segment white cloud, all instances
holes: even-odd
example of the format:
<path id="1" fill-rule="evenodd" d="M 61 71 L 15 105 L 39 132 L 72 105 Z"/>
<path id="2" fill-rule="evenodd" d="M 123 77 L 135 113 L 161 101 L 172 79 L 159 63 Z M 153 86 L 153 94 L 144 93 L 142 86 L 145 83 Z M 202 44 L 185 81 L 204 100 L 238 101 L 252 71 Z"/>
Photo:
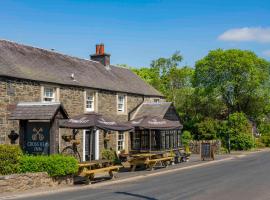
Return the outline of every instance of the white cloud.
<path id="1" fill-rule="evenodd" d="M 270 57 L 270 50 L 267 50 L 263 52 L 263 55 L 268 56 Z"/>
<path id="2" fill-rule="evenodd" d="M 269 28 L 255 27 L 246 27 L 242 28 L 230 29 L 226 31 L 218 37 L 219 40 L 228 41 L 253 41 L 262 43 L 266 43 L 270 42 L 270 26 Z"/>

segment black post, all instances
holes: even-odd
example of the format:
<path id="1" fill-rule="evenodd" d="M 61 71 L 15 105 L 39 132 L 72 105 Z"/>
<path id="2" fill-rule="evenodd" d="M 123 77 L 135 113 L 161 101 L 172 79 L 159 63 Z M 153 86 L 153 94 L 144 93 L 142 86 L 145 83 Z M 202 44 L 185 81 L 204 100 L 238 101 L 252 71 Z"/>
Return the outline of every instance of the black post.
<path id="1" fill-rule="evenodd" d="M 227 138 L 228 142 L 227 140 L 228 146 L 228 152 L 230 155 L 231 151 L 230 136 L 230 119 L 229 121 L 230 113 L 230 109 L 228 106 L 228 127 L 229 129 L 227 134 L 228 134 Z"/>

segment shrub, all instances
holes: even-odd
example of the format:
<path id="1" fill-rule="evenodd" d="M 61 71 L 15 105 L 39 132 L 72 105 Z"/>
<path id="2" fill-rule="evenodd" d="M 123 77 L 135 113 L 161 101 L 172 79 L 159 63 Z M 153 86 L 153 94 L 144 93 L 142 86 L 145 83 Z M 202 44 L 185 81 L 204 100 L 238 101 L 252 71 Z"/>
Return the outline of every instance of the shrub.
<path id="1" fill-rule="evenodd" d="M 265 134 L 261 136 L 260 140 L 266 147 L 270 147 L 270 135 L 269 134 Z"/>
<path id="2" fill-rule="evenodd" d="M 107 149 L 103 149 L 102 152 L 102 159 L 104 159 L 112 161 L 116 161 L 117 159 L 116 153 L 112 150 Z"/>
<path id="3" fill-rule="evenodd" d="M 188 131 L 184 131 L 181 137 L 182 143 L 185 148 L 189 147 L 189 144 L 192 139 L 191 133 Z"/>
<path id="4" fill-rule="evenodd" d="M 16 173 L 19 171 L 19 161 L 22 155 L 22 152 L 19 146 L 17 145 L 0 145 L 0 174 L 4 175 Z"/>
<path id="5" fill-rule="evenodd" d="M 51 176 L 63 176 L 76 173 L 78 172 L 78 165 L 77 160 L 73 157 L 69 156 L 57 155 L 45 156 L 43 155 L 35 156 L 26 155 L 21 158 L 20 163 L 20 171 L 21 173 L 32 172 L 46 172 Z"/>
<path id="6" fill-rule="evenodd" d="M 235 112 L 237 113 L 234 113 L 229 116 L 229 120 L 228 124 L 229 128 L 229 133 L 232 135 L 236 135 L 240 133 L 253 134 L 251 133 L 252 127 L 244 113 L 240 112 L 241 113 Z"/>
<path id="7" fill-rule="evenodd" d="M 255 147 L 255 143 L 253 138 L 252 137 L 252 127 L 249 121 L 245 115 L 245 114 L 240 112 L 240 113 L 237 112 L 232 114 L 229 117 L 228 127 L 228 131 L 230 135 L 231 139 L 231 148 L 235 150 L 247 150 L 252 148 Z"/>
<path id="8" fill-rule="evenodd" d="M 263 143 L 261 138 L 256 138 L 255 143 L 256 148 L 264 148 L 267 146 L 265 145 L 267 144 Z M 270 139 L 269 137 L 269 141 L 270 143 Z"/>
<path id="9" fill-rule="evenodd" d="M 246 150 L 250 149 L 254 147 L 254 141 L 251 135 L 250 135 L 243 133 L 239 133 L 241 134 L 234 135 L 231 139 L 231 148 L 235 150 Z"/>

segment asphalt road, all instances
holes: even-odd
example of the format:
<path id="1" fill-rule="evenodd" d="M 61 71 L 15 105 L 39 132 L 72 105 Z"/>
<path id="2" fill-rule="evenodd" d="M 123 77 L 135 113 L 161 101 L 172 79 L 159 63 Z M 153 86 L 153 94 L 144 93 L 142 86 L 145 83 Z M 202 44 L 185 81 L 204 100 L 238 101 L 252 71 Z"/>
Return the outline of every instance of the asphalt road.
<path id="1" fill-rule="evenodd" d="M 174 200 L 172 199 L 182 200 L 186 199 L 191 200 L 195 199 L 202 200 L 270 200 L 270 152 L 259 152 L 261 153 L 252 154 L 245 157 L 197 168 L 183 170 L 176 173 L 170 173 L 163 175 L 150 177 L 127 183 L 121 183 L 94 189 L 90 189 L 52 194 L 51 195 L 26 198 L 28 200 L 34 199 L 43 200 L 55 199 L 56 200 L 87 200 L 108 199 L 112 200 L 129 199 L 134 199 L 157 200 L 163 199 Z"/>

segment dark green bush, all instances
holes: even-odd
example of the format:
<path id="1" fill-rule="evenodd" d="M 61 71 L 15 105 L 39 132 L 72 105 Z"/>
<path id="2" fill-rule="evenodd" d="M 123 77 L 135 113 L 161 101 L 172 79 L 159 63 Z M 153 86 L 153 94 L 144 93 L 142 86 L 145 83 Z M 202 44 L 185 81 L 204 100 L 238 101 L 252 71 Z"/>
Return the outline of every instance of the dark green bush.
<path id="1" fill-rule="evenodd" d="M 121 162 L 118 157 L 116 153 L 116 152 L 111 149 L 103 149 L 102 152 L 102 159 L 110 160 L 111 161 L 115 163 L 116 164 L 120 164 Z"/>
<path id="2" fill-rule="evenodd" d="M 21 173 L 32 172 L 46 172 L 51 176 L 63 176 L 76 173 L 78 170 L 78 164 L 76 159 L 72 157 L 68 156 L 59 155 L 43 156 L 42 155 L 38 156 L 32 156 L 26 155 L 21 158 L 20 163 L 20 171 Z"/>
<path id="3" fill-rule="evenodd" d="M 181 137 L 182 143 L 185 148 L 188 147 L 189 147 L 190 142 L 192 139 L 191 133 L 188 131 L 183 131 L 183 133 Z"/>
<path id="4" fill-rule="evenodd" d="M 235 150 L 248 150 L 254 147 L 255 145 L 254 140 L 250 134 L 249 135 L 244 133 L 239 133 L 241 134 L 234 135 L 231 139 L 231 148 Z"/>
<path id="5" fill-rule="evenodd" d="M 253 137 L 252 136 L 252 127 L 250 123 L 244 113 L 236 113 L 238 112 L 231 114 L 229 117 L 228 127 L 228 131 L 230 135 L 231 139 L 231 148 L 234 150 L 248 150 L 254 147 L 255 147 L 255 142 Z"/>
<path id="6" fill-rule="evenodd" d="M 115 161 L 117 156 L 116 157 L 116 153 L 112 150 L 107 149 L 103 149 L 102 152 L 102 159 L 110 160 L 111 161 Z"/>
<path id="7" fill-rule="evenodd" d="M 270 134 L 265 134 L 261 136 L 260 140 L 266 147 L 270 147 Z"/>
<path id="8" fill-rule="evenodd" d="M 0 145 L 0 174 L 3 175 L 11 174 L 16 173 L 19 171 L 19 161 L 22 155 L 22 152 L 19 146 L 17 145 L 8 145 L 4 144 L 6 145 Z"/>

